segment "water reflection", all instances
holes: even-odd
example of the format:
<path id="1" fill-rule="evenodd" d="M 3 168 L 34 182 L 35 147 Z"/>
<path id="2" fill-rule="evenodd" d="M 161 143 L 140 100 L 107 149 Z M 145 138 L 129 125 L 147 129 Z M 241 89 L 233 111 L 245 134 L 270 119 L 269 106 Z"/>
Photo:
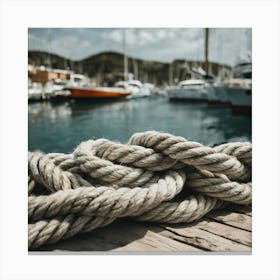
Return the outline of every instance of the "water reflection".
<path id="1" fill-rule="evenodd" d="M 49 102 L 40 102 L 36 103 L 33 103 L 28 105 L 28 115 L 29 125 L 33 124 L 34 123 L 39 123 L 46 120 L 55 123 L 57 120 L 69 117 L 72 113 L 71 107 L 69 106 L 69 102 L 66 102 L 62 104 L 53 104 Z"/>
<path id="2" fill-rule="evenodd" d="M 75 101 L 65 101 L 58 103 L 47 102 L 30 104 L 28 106 L 29 128 L 29 150 L 40 149 L 46 152 L 71 152 L 76 145 L 80 142 L 93 137 L 103 137 L 125 143 L 134 132 L 149 130 L 155 130 L 169 132 L 174 134 L 183 136 L 191 140 L 199 141 L 204 144 L 211 145 L 229 141 L 251 140 L 251 118 L 232 114 L 231 108 L 210 106 L 206 104 L 170 103 L 165 97 L 151 97 L 137 100 L 126 100 L 115 102 L 98 103 L 86 101 L 79 102 Z"/>

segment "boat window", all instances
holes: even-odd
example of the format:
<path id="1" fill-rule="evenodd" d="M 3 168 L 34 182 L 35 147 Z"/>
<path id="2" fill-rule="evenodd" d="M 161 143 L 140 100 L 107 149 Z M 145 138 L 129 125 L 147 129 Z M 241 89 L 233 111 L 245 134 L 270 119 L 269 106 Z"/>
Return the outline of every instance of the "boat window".
<path id="1" fill-rule="evenodd" d="M 198 89 L 202 87 L 204 85 L 200 84 L 186 84 L 184 85 L 185 84 L 181 85 L 181 88 L 189 88 Z"/>
<path id="2" fill-rule="evenodd" d="M 57 85 L 66 85 L 67 82 L 65 81 L 55 81 L 54 84 Z"/>
<path id="3" fill-rule="evenodd" d="M 137 84 L 131 83 L 128 84 L 131 86 L 132 86 L 140 88 L 141 87 Z"/>

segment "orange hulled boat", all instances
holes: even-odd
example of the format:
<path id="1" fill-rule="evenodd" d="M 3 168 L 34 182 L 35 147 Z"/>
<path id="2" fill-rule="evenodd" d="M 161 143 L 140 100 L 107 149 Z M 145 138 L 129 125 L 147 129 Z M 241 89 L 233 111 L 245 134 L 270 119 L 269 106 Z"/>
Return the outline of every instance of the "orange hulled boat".
<path id="1" fill-rule="evenodd" d="M 80 87 L 70 87 L 69 89 L 71 93 L 71 97 L 74 98 L 78 98 L 99 99 L 113 99 L 124 98 L 131 95 L 131 92 L 127 90 L 119 88 L 109 87 L 100 87 L 92 88 L 84 87 L 86 88 Z"/>

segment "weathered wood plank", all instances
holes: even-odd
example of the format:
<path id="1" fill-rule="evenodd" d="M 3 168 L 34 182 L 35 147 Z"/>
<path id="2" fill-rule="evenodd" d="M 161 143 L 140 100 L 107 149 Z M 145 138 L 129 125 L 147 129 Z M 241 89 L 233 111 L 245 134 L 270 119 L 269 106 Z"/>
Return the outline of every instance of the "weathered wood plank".
<path id="1" fill-rule="evenodd" d="M 202 221 L 195 224 L 194 227 L 197 228 L 207 231 L 220 236 L 248 246 L 251 247 L 252 245 L 252 233 L 241 229 L 230 226 L 206 219 L 203 219 Z"/>
<path id="2" fill-rule="evenodd" d="M 167 226 L 165 231 L 162 231 L 161 234 L 165 236 L 191 245 L 196 246 L 204 250 L 220 252 L 230 251 L 235 252 L 247 252 L 251 251 L 251 247 L 236 242 L 222 237 L 209 232 L 207 232 L 198 228 L 182 226 L 177 226 L 171 227 Z"/>
<path id="3" fill-rule="evenodd" d="M 219 210 L 208 213 L 206 216 L 207 217 L 223 223 L 225 224 L 249 231 L 253 230 L 252 229 L 252 217 L 248 216 L 244 214 L 238 213 L 233 213 L 229 210 Z"/>
<path id="4" fill-rule="evenodd" d="M 163 228 L 149 224 L 148 226 L 144 224 L 130 221 L 130 224 L 119 224 L 115 227 L 113 233 L 110 228 L 105 229 L 101 232 L 97 233 L 98 237 L 100 233 L 110 239 L 110 242 L 115 242 L 120 239 L 125 235 L 136 240 L 126 244 L 113 250 L 120 251 L 187 251 L 189 252 L 200 251 L 200 249 L 174 240 L 166 237 L 160 234 L 160 230 L 161 232 Z"/>
<path id="5" fill-rule="evenodd" d="M 238 213 L 233 213 L 231 208 L 214 211 L 198 221 L 192 223 L 175 225 L 159 225 L 152 223 L 142 223 L 129 219 L 121 219 L 106 227 L 97 229 L 90 233 L 79 235 L 71 239 L 62 241 L 52 245 L 45 246 L 42 250 L 69 251 L 89 251 L 104 252 L 108 251 L 131 252 L 162 252 L 167 251 L 172 252 L 176 251 L 185 252 L 193 252 L 210 251 L 223 252 L 227 251 L 238 252 L 247 252 L 251 251 L 252 240 L 251 239 L 251 229 L 252 217 L 247 215 L 249 208 L 241 207 Z"/>
<path id="6" fill-rule="evenodd" d="M 175 240 L 151 231 L 147 231 L 147 234 L 142 238 L 136 241 L 131 242 L 124 246 L 114 249 L 116 251 L 132 251 L 137 252 L 141 251 L 141 252 L 150 251 L 165 252 L 163 251 L 175 252 L 173 251 L 180 252 L 198 252 L 202 250 L 184 243 L 179 242 Z"/>
<path id="7" fill-rule="evenodd" d="M 231 204 L 226 208 L 233 211 L 234 212 L 236 212 L 244 214 L 250 216 L 252 216 L 252 208 L 248 206 L 244 205 Z"/>
<path id="8" fill-rule="evenodd" d="M 161 227 L 150 224 L 139 223 L 132 221 L 120 220 L 106 227 L 98 229 L 90 233 L 80 235 L 68 240 L 61 241 L 55 244 L 46 246 L 42 249 L 45 250 L 76 251 L 122 251 L 133 252 L 166 251 L 199 252 L 201 249 L 195 247 L 175 240 L 162 235 L 158 232 L 162 231 Z"/>

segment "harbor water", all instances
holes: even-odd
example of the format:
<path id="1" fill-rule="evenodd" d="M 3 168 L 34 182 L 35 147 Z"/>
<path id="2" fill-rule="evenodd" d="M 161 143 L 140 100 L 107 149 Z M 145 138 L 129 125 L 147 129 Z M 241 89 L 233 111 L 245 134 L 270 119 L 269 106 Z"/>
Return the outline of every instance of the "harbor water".
<path id="1" fill-rule="evenodd" d="M 170 102 L 165 96 L 150 96 L 152 97 L 111 102 L 104 102 L 73 100 L 67 100 L 58 102 L 48 101 L 28 104 L 28 147 L 30 151 L 39 150 L 47 153 L 54 152 L 71 153 L 76 146 L 81 142 L 90 139 L 101 138 L 105 138 L 123 143 L 127 142 L 132 133 L 154 130 L 171 133 L 178 136 L 182 136 L 190 140 L 199 142 L 203 144 L 212 146 L 226 142 L 239 141 L 251 141 L 251 117 L 233 114 L 230 107 L 218 106 L 196 103 Z"/>

